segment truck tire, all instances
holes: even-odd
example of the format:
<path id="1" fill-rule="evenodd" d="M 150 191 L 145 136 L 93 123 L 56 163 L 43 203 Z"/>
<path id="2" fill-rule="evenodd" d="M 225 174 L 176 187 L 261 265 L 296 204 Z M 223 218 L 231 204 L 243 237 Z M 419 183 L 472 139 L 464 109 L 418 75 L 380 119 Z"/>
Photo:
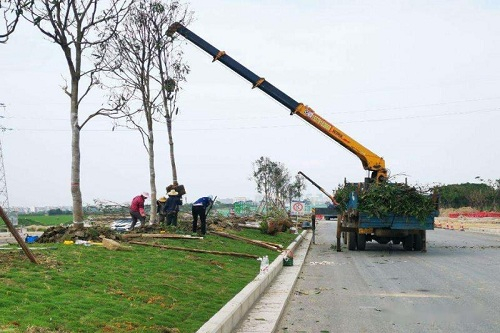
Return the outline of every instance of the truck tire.
<path id="1" fill-rule="evenodd" d="M 359 234 L 358 232 L 357 237 L 357 247 L 359 251 L 364 251 L 366 247 L 366 234 Z"/>
<path id="2" fill-rule="evenodd" d="M 413 247 L 415 251 L 421 251 L 423 248 L 423 239 L 421 234 L 419 233 L 414 235 L 414 243 Z"/>
<path id="3" fill-rule="evenodd" d="M 403 249 L 407 251 L 411 251 L 413 247 L 414 242 L 414 238 L 413 235 L 407 235 L 403 240 Z"/>
<path id="4" fill-rule="evenodd" d="M 354 232 L 347 232 L 347 244 L 348 250 L 352 251 L 356 250 L 356 233 Z"/>

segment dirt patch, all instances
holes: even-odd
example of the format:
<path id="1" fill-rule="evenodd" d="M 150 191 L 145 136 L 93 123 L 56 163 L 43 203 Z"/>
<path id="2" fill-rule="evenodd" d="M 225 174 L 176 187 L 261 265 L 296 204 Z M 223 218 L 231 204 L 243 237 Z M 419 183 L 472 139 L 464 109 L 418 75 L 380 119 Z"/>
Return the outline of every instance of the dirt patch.
<path id="1" fill-rule="evenodd" d="M 478 210 L 471 207 L 463 207 L 459 208 L 452 208 L 440 209 L 439 211 L 439 215 L 442 217 L 448 217 L 450 213 L 451 214 L 459 212 L 464 212 L 468 213 L 475 212 Z"/>
<path id="2" fill-rule="evenodd" d="M 69 331 L 59 330 L 52 330 L 47 328 L 39 327 L 35 327 L 31 326 L 33 327 L 28 327 L 25 332 L 26 333 L 69 333 Z"/>
<path id="3" fill-rule="evenodd" d="M 101 241 L 100 235 L 102 235 L 109 239 L 120 240 L 121 238 L 120 234 L 113 230 L 108 227 L 79 227 L 71 226 L 67 227 L 61 226 L 58 226 L 49 228 L 41 235 L 37 241 L 39 243 L 54 243 L 63 242 L 67 240 L 76 241 L 74 240 L 96 241 L 96 242 Z"/>
<path id="4" fill-rule="evenodd" d="M 463 227 L 464 229 L 475 228 L 481 228 L 500 229 L 500 218 L 472 218 L 462 217 L 458 218 L 440 217 L 436 217 L 434 221 L 436 227 L 446 228 L 448 226 L 449 229 L 459 229 Z"/>
<path id="5" fill-rule="evenodd" d="M 471 207 L 462 207 L 460 208 L 454 208 L 440 209 L 439 216 L 435 218 L 434 223 L 436 228 L 445 228 L 457 230 L 464 229 L 477 228 L 496 229 L 500 229 L 500 218 L 494 217 L 473 217 L 465 216 L 465 214 L 470 213 L 476 213 L 480 211 Z M 450 213 L 451 216 L 455 215 L 455 217 L 450 217 Z M 458 217 L 456 215 L 458 212 Z"/>
<path id="6" fill-rule="evenodd" d="M 39 243 L 57 243 L 67 241 L 74 241 L 79 240 L 101 242 L 100 235 L 112 240 L 123 241 L 121 232 L 110 229 L 112 222 L 122 218 L 116 215 L 91 216 L 86 222 L 86 226 L 82 227 L 70 226 L 56 226 L 47 228 L 37 241 Z M 207 231 L 214 231 L 241 230 L 247 223 L 254 223 L 260 220 L 258 216 L 241 217 L 235 216 L 226 217 L 212 216 L 207 219 Z M 167 227 L 167 232 L 171 228 L 173 232 L 178 233 L 190 234 L 192 230 L 192 216 L 188 213 L 179 213 L 178 220 L 178 226 L 176 227 Z M 284 219 L 269 219 L 267 226 L 267 233 L 272 234 L 283 229 L 289 228 L 292 224 L 290 219 L 282 218 Z M 165 230 L 165 227 L 158 224 L 149 224 L 143 227 L 137 227 L 133 230 L 126 233 L 130 234 L 158 234 Z"/>

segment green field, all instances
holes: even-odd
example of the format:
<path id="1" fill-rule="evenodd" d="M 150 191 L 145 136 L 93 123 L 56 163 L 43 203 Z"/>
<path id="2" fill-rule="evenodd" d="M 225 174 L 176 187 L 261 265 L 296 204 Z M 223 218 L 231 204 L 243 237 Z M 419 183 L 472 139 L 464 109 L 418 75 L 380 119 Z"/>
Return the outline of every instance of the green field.
<path id="1" fill-rule="evenodd" d="M 197 253 L 136 245 L 131 245 L 131 251 L 110 251 L 101 246 L 66 245 L 58 244 L 32 244 L 33 251 L 40 264 L 34 265 L 13 245 L 11 251 L 0 250 L 0 294 L 0 331 L 7 332 L 194 332 L 199 328 L 259 273 L 261 263 L 256 259 L 213 254 Z M 203 240 L 160 239 L 151 240 L 158 244 L 180 247 L 250 254 L 259 256 L 268 255 L 271 261 L 280 253 L 243 242 L 208 234 Z M 258 230 L 243 230 L 237 234 L 248 238 L 265 240 L 286 246 L 297 237 L 288 233 L 279 233 L 275 236 L 263 234 Z"/>
<path id="2" fill-rule="evenodd" d="M 73 215 L 55 215 L 51 216 L 45 215 L 18 215 L 18 224 L 24 226 L 34 225 L 49 226 L 61 225 L 61 224 L 65 225 L 73 222 Z"/>

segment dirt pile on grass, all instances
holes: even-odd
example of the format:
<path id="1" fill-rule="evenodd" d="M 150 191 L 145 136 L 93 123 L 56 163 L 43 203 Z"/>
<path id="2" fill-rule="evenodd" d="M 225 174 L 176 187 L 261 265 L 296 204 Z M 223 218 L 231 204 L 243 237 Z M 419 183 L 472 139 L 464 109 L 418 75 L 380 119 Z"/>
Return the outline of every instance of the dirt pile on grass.
<path id="1" fill-rule="evenodd" d="M 61 226 L 55 226 L 47 229 L 40 237 L 36 242 L 43 243 L 54 243 L 63 242 L 67 240 L 71 240 L 73 241 L 77 240 L 96 241 L 96 242 L 101 241 L 100 236 L 102 235 L 109 239 L 120 240 L 121 238 L 120 234 L 113 230 L 108 227 L 79 227 L 71 226 L 67 227 Z"/>
<path id="2" fill-rule="evenodd" d="M 87 217 L 85 222 L 89 223 L 93 226 L 98 226 L 103 227 L 110 226 L 112 222 L 121 219 L 126 219 L 131 217 L 127 215 L 125 217 L 121 214 L 111 214 L 107 215 L 92 215 Z"/>
<path id="3" fill-rule="evenodd" d="M 117 219 L 117 217 L 110 215 L 97 218 L 92 218 L 90 227 L 60 226 L 55 226 L 47 228 L 37 241 L 40 243 L 58 243 L 58 242 L 82 240 L 100 242 L 101 240 L 100 235 L 109 239 L 122 241 L 121 232 L 110 229 L 111 222 Z M 192 216 L 189 214 L 179 214 L 178 223 L 177 227 L 165 227 L 158 224 L 148 224 L 143 227 L 139 227 L 140 223 L 137 224 L 135 229 L 126 233 L 133 234 L 159 234 L 165 231 L 183 234 L 190 234 L 192 229 Z M 243 225 L 253 222 L 254 225 L 257 217 L 244 217 L 232 216 L 228 217 L 212 216 L 207 219 L 207 231 L 241 230 Z M 285 228 L 290 227 L 291 223 L 288 219 L 279 220 L 277 219 L 270 219 L 269 223 L 263 226 L 269 234 L 273 234 Z"/>
<path id="4" fill-rule="evenodd" d="M 214 217 L 209 219 L 209 223 L 208 228 L 212 230 L 228 229 L 239 230 L 242 228 L 238 225 L 240 224 L 244 224 L 245 222 L 246 221 L 242 218 L 238 217 Z"/>

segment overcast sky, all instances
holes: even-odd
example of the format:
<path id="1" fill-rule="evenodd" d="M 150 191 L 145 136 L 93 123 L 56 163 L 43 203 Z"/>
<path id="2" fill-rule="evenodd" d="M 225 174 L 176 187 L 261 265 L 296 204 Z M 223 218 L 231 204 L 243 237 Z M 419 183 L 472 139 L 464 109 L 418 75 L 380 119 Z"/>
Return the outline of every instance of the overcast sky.
<path id="1" fill-rule="evenodd" d="M 294 99 L 310 106 L 320 115 L 384 159 L 393 176 L 401 182 L 406 176 L 411 184 L 442 184 L 474 182 L 477 175 L 485 179 L 500 179 L 500 134 L 500 2 L 491 0 L 461 1 L 283 1 L 194 0 L 189 3 L 196 19 L 189 28 L 206 40 L 273 84 Z M 293 176 L 301 170 L 329 191 L 344 181 L 362 181 L 367 174 L 357 157 L 295 116 L 290 116 L 288 110 L 235 74 L 191 44 L 185 43 L 184 48 L 191 72 L 180 98 L 180 112 L 174 123 L 174 135 L 179 181 L 186 186 L 188 202 L 209 194 L 223 198 L 256 196 L 255 183 L 251 180 L 252 162 L 262 156 L 284 163 Z M 44 39 L 40 33 L 27 24 L 22 24 L 6 45 L 0 45 L 0 100 L 7 108 L 0 108 L 2 125 L 12 129 L 0 135 L 10 202 L 12 206 L 71 205 L 69 100 L 61 90 L 68 71 L 60 48 Z M 84 204 L 91 204 L 95 198 L 125 203 L 142 191 L 149 191 L 148 159 L 137 132 L 129 131 L 111 131 L 110 121 L 103 118 L 90 122 L 81 133 L 81 185 Z M 157 186 L 160 195 L 171 181 L 166 128 L 156 125 Z M 100 105 L 99 96 L 93 96 L 82 108 L 89 113 Z M 308 184 L 307 192 L 315 195 L 320 192 Z"/>

